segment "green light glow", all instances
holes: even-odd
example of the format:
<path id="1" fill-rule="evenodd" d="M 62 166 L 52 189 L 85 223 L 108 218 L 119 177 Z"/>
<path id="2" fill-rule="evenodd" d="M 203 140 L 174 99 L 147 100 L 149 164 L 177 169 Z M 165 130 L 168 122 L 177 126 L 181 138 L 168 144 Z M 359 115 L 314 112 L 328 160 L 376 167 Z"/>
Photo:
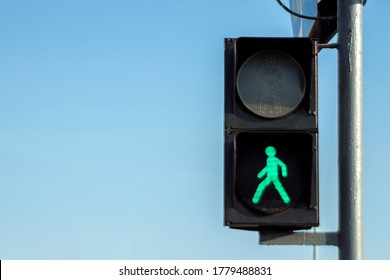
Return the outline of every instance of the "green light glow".
<path id="1" fill-rule="evenodd" d="M 279 193 L 282 199 L 285 204 L 289 204 L 291 200 L 289 196 L 281 183 L 279 179 L 279 165 L 280 167 L 283 178 L 288 176 L 287 166 L 279 159 L 275 157 L 276 153 L 276 148 L 269 146 L 265 149 L 265 153 L 268 157 L 266 161 L 266 166 L 256 175 L 260 179 L 266 175 L 267 175 L 265 179 L 259 184 L 255 193 L 252 199 L 253 204 L 258 204 L 264 191 L 272 182 Z"/>

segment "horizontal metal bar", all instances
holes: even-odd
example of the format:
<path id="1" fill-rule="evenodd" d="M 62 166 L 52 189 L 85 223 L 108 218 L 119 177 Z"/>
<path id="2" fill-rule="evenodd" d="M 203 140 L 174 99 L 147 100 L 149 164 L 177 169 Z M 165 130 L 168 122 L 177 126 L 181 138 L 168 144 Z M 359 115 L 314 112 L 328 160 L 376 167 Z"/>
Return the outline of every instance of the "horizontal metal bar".
<path id="1" fill-rule="evenodd" d="M 339 44 L 338 43 L 334 43 L 332 44 L 318 44 L 318 47 L 320 50 L 324 48 L 338 48 L 339 46 Z"/>
<path id="2" fill-rule="evenodd" d="M 259 233 L 260 237 L 260 245 L 306 245 L 313 246 L 318 245 L 339 246 L 339 240 L 338 233 L 336 232 L 320 233 L 322 232 L 286 232 L 262 231 Z"/>

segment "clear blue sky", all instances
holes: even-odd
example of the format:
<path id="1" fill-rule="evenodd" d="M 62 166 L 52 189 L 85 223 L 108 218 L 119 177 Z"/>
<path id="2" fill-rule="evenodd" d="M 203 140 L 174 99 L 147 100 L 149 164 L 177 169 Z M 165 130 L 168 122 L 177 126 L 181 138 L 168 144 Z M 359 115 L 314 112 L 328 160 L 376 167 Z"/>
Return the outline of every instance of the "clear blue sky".
<path id="1" fill-rule="evenodd" d="M 0 259 L 312 259 L 312 248 L 295 246 L 277 247 L 258 246 L 258 233 L 233 230 L 223 226 L 223 58 L 224 38 L 246 36 L 271 37 L 292 37 L 290 16 L 272 0 L 164 0 L 110 0 L 2 0 L 0 7 Z M 389 207 L 388 159 L 390 155 L 388 105 L 390 101 L 389 65 L 390 61 L 387 21 L 390 1 L 368 1 L 364 13 L 364 77 L 365 257 L 369 259 L 390 259 L 390 223 L 385 210 Z M 319 57 L 319 86 L 321 231 L 337 231 L 337 54 L 335 50 L 322 50 Z M 337 248 L 321 247 L 318 255 L 323 259 L 338 259 Z"/>

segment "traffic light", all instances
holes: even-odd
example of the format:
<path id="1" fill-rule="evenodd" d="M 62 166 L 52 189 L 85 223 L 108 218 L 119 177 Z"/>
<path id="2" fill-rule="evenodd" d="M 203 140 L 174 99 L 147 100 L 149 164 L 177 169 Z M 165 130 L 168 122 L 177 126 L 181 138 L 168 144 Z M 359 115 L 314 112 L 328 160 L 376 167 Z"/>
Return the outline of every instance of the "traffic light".
<path id="1" fill-rule="evenodd" d="M 277 230 L 286 231 L 309 228 L 319 225 L 318 192 L 318 128 L 317 105 L 317 72 L 316 41 L 306 38 L 243 38 L 225 39 L 225 160 L 224 173 L 225 225 L 234 228 L 248 230 Z"/>

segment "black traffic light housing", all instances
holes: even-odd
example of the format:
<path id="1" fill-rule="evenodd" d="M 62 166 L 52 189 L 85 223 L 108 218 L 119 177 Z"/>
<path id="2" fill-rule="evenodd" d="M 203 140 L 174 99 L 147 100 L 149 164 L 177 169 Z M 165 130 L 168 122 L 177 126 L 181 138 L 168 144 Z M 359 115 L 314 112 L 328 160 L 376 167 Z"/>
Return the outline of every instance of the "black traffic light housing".
<path id="1" fill-rule="evenodd" d="M 225 165 L 225 225 L 233 228 L 249 230 L 288 230 L 307 229 L 319 225 L 318 192 L 318 132 L 317 97 L 317 45 L 315 41 L 307 38 L 239 38 L 237 39 L 225 39 Z M 260 193 L 259 201 L 255 202 L 254 193 Z M 288 74 L 290 70 L 299 74 Z"/>
<path id="2" fill-rule="evenodd" d="M 332 18 L 334 19 L 328 20 L 323 20 L 319 19 L 315 20 L 314 24 L 308 36 L 310 38 L 317 38 L 319 44 L 325 44 L 329 42 L 337 32 L 337 17 Z M 317 16 L 320 17 L 337 16 L 337 0 L 321 0 L 317 5 Z"/>

